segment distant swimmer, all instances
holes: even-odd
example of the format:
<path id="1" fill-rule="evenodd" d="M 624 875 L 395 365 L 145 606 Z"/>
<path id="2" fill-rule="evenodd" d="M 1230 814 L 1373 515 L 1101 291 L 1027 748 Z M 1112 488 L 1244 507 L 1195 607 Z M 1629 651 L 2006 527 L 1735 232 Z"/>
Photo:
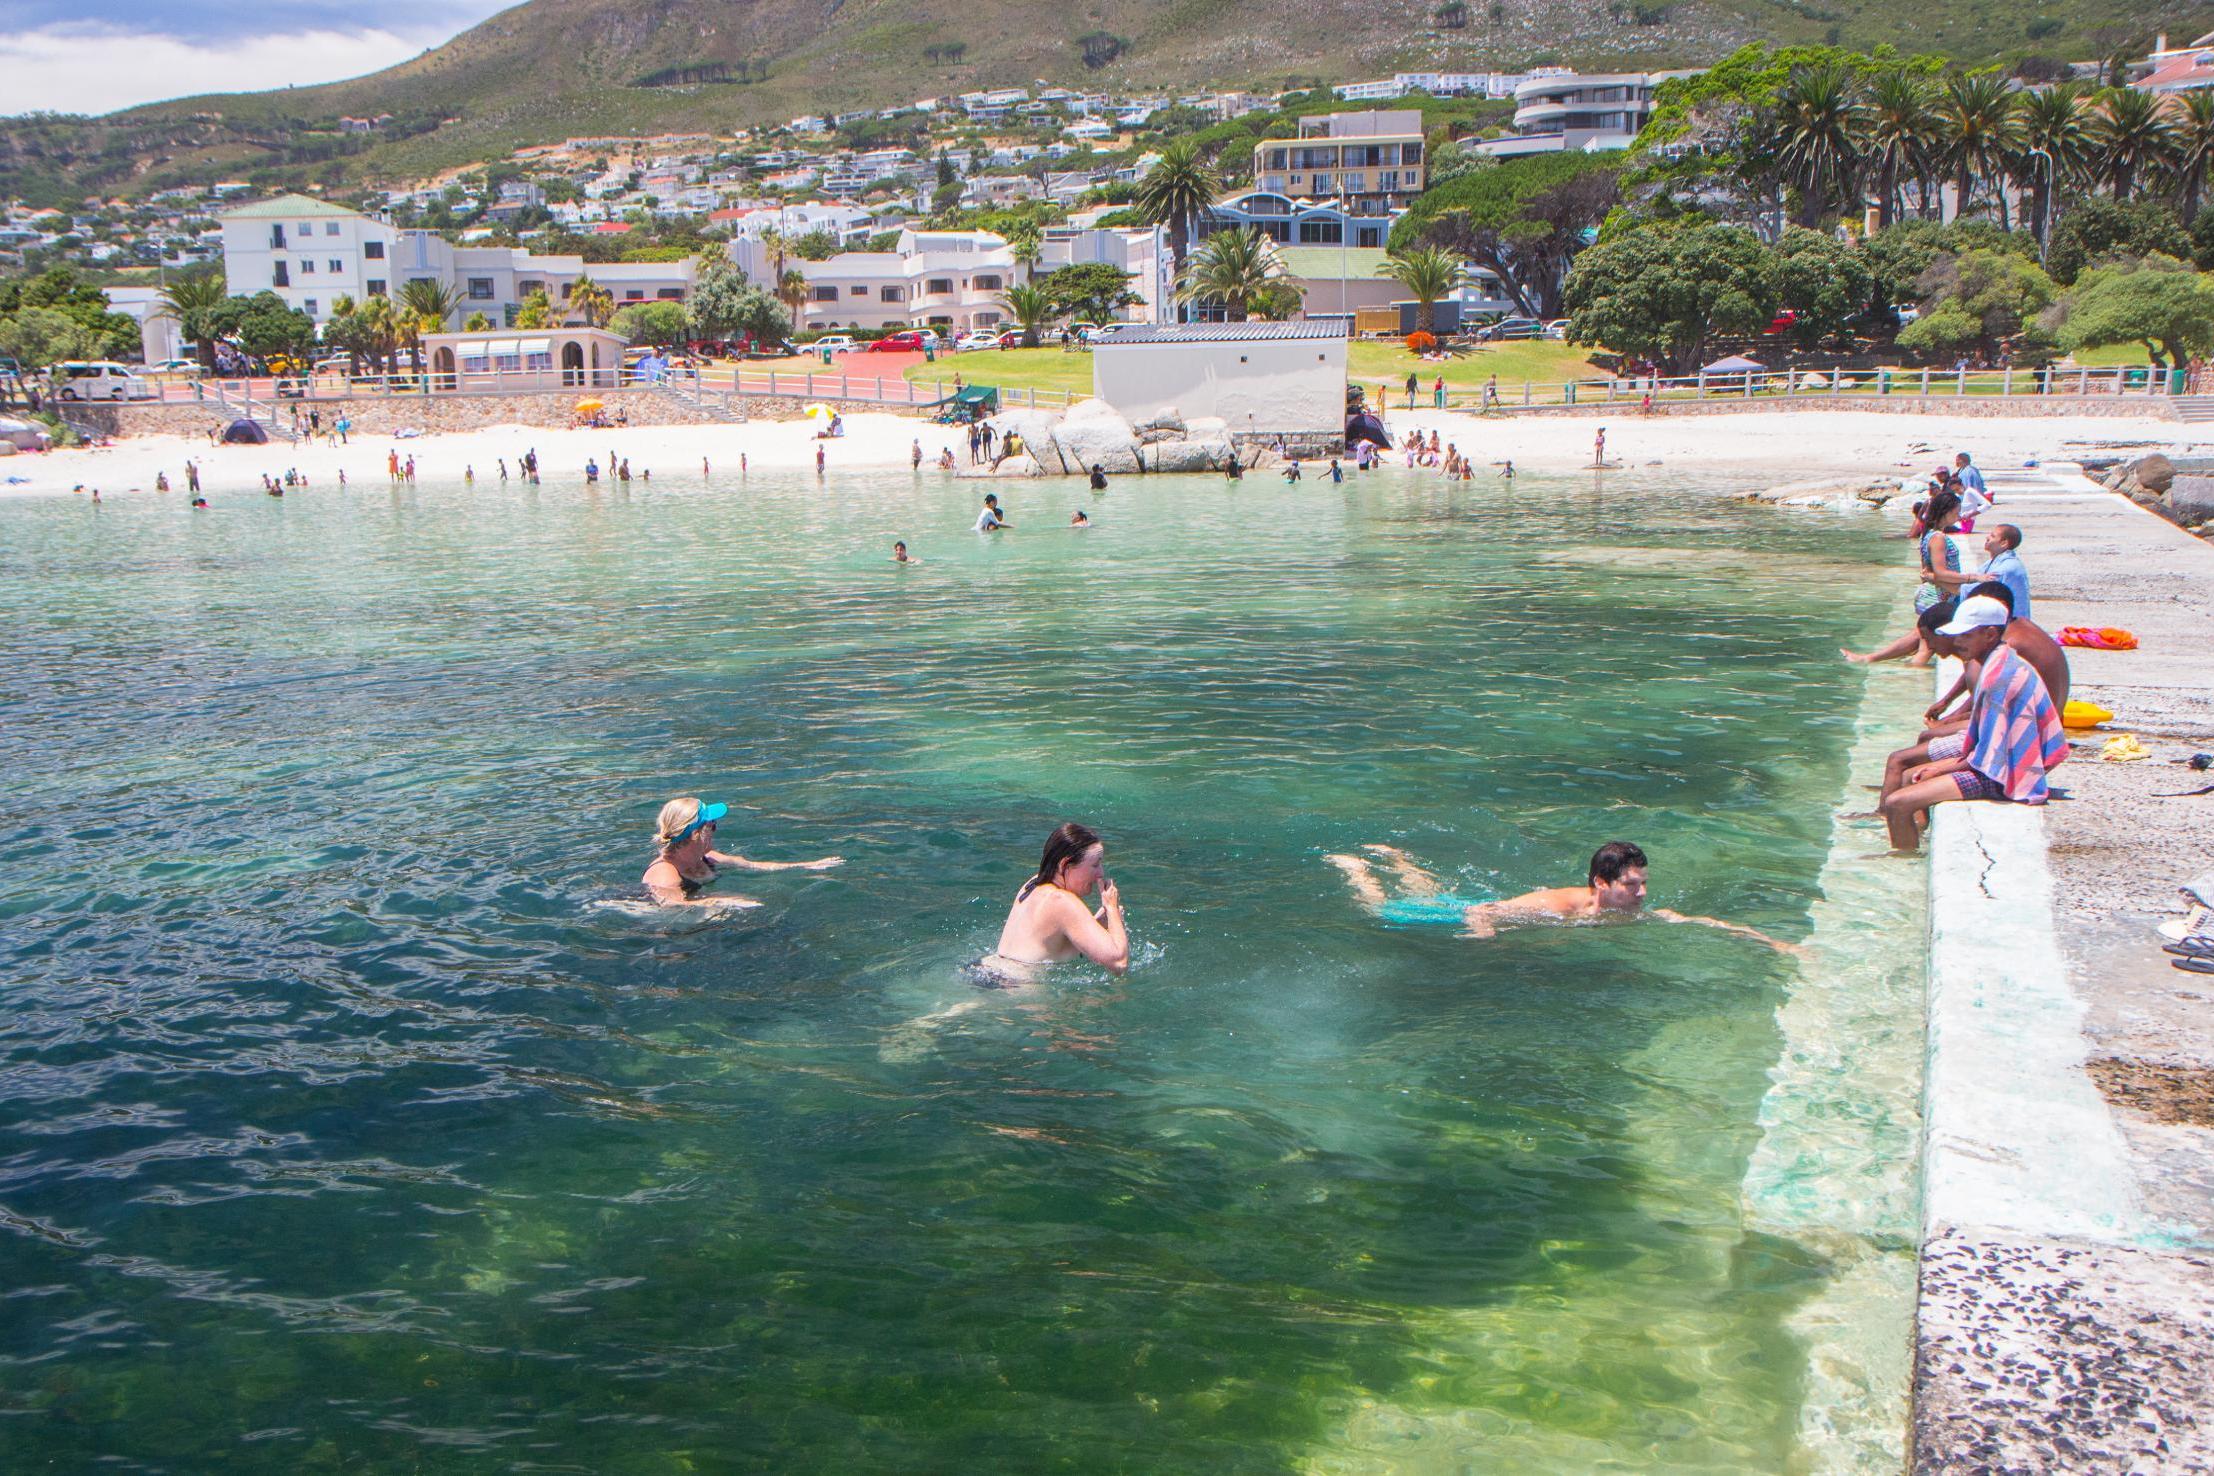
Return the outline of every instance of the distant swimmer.
<path id="1" fill-rule="evenodd" d="M 983 501 L 983 506 L 975 524 L 975 531 L 982 533 L 1013 528 L 1012 524 L 1006 521 L 1000 510 L 996 494 L 987 494 Z"/>
<path id="2" fill-rule="evenodd" d="M 904 541 L 894 541 L 891 558 L 893 562 L 901 564 L 920 563 L 919 559 L 911 557 Z"/>
<path id="3" fill-rule="evenodd" d="M 1344 873 L 1358 903 L 1385 921 L 1403 923 L 1460 921 L 1466 937 L 1492 939 L 1500 927 L 1552 921 L 1570 922 L 1627 919 L 1642 913 L 1663 921 L 1698 924 L 1754 939 L 1780 952 L 1799 952 L 1797 948 L 1745 926 L 1659 908 L 1645 909 L 1648 859 L 1637 845 L 1615 840 L 1600 847 L 1590 860 L 1585 885 L 1544 889 L 1494 902 L 1444 894 L 1438 882 L 1402 851 L 1390 846 L 1370 845 L 1362 848 L 1388 862 L 1402 890 L 1399 898 L 1388 897 L 1367 858 L 1338 854 L 1326 858 Z"/>
<path id="4" fill-rule="evenodd" d="M 977 969 L 997 984 L 1030 982 L 1044 964 L 1083 957 L 1118 975 L 1127 970 L 1130 950 L 1118 888 L 1104 873 L 1104 845 L 1097 833 L 1073 821 L 1057 828 L 1046 841 L 1038 870 L 1019 890 L 994 951 L 979 962 Z M 1096 889 L 1101 904 L 1095 912 L 1086 900 Z"/>
<path id="5" fill-rule="evenodd" d="M 1093 526 L 1085 511 L 1079 509 L 1073 513 L 1070 524 L 1072 528 L 1084 529 Z"/>
<path id="6" fill-rule="evenodd" d="M 721 866 L 762 873 L 795 869 L 822 870 L 842 865 L 842 858 L 833 856 L 805 862 L 763 862 L 711 849 L 717 822 L 729 813 L 727 804 L 704 802 L 695 796 L 669 800 L 659 811 L 656 832 L 657 856 L 643 876 L 643 883 L 656 902 L 671 906 L 698 901 L 701 889 L 714 880 Z M 751 899 L 736 898 L 723 900 L 745 903 Z"/>
<path id="7" fill-rule="evenodd" d="M 599 468 L 595 460 L 588 458 L 584 469 L 585 479 L 588 484 L 596 483 L 599 478 Z"/>

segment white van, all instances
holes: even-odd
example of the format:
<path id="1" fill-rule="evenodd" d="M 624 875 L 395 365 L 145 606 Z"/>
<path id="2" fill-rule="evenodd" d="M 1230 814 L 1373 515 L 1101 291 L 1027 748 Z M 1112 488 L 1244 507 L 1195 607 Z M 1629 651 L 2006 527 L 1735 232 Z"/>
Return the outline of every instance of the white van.
<path id="1" fill-rule="evenodd" d="M 55 398 L 60 400 L 111 401 L 154 400 L 160 397 L 160 388 L 124 364 L 105 361 L 67 362 L 54 365 L 49 374 Z"/>

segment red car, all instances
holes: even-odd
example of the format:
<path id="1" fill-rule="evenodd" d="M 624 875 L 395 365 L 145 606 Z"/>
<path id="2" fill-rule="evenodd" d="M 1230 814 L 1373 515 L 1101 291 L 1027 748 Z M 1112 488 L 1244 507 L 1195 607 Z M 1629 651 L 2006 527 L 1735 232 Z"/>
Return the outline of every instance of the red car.
<path id="1" fill-rule="evenodd" d="M 920 352 L 924 346 L 924 336 L 918 332 L 900 332 L 885 337 L 867 345 L 867 352 Z"/>
<path id="2" fill-rule="evenodd" d="M 1781 334 L 1791 330 L 1795 325 L 1799 315 L 1796 310 L 1784 309 L 1777 314 L 1764 332 L 1770 335 Z"/>

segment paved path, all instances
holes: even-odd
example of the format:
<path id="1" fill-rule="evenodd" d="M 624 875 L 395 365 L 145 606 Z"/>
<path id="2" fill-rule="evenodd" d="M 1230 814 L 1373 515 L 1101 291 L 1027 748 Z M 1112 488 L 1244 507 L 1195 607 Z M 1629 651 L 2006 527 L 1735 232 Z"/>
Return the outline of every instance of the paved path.
<path id="1" fill-rule="evenodd" d="M 2214 1463 L 2214 978 L 2171 969 L 2153 925 L 2181 909 L 2177 884 L 2214 866 L 2214 796 L 2162 797 L 2214 781 L 2182 764 L 2193 752 L 2214 751 L 2214 548 L 2063 469 L 1993 476 L 1999 518 L 2022 526 L 2039 624 L 2125 626 L 2141 638 L 2135 653 L 2070 652 L 2076 694 L 2116 712 L 2112 730 L 2135 732 L 2156 757 L 2127 765 L 2097 761 L 2100 737 L 2080 744 L 2055 779 L 2067 795 L 2039 812 L 1984 806 L 1943 806 L 1933 840 L 1928 1142 L 1916 1359 L 1914 1461 L 1917 1471 L 2203 1471 Z"/>

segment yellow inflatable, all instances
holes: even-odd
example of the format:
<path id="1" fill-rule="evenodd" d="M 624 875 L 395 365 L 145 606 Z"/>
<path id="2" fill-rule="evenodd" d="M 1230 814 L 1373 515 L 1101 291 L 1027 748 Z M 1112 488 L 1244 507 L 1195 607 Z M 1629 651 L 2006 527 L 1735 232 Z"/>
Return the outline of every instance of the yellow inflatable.
<path id="1" fill-rule="evenodd" d="M 2090 729 L 2111 720 L 2114 715 L 2109 711 L 2092 703 L 2079 700 L 2070 700 L 2065 706 L 2062 715 L 2063 727 L 2070 729 Z"/>

